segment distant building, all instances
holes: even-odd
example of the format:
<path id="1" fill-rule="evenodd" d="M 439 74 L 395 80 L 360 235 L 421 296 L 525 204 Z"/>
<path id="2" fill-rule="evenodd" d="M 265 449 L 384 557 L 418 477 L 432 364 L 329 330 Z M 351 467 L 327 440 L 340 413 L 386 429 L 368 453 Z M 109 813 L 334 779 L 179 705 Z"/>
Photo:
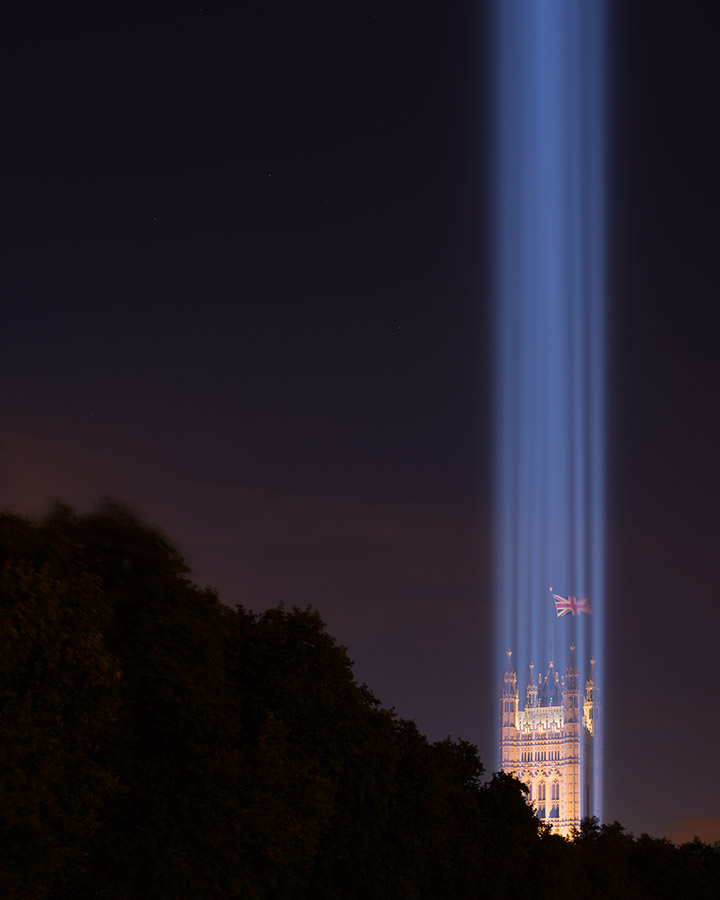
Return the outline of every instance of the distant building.
<path id="1" fill-rule="evenodd" d="M 599 804 L 594 795 L 596 780 L 593 776 L 598 751 L 597 704 L 595 694 L 594 659 L 582 694 L 573 644 L 570 659 L 563 678 L 559 678 L 552 661 L 544 678 L 539 674 L 535 682 L 532 662 L 526 688 L 524 710 L 519 708 L 518 681 L 509 650 L 500 697 L 500 769 L 513 774 L 529 788 L 528 801 L 532 803 L 539 818 L 553 827 L 557 833 L 568 836 L 584 817 L 598 814 Z"/>

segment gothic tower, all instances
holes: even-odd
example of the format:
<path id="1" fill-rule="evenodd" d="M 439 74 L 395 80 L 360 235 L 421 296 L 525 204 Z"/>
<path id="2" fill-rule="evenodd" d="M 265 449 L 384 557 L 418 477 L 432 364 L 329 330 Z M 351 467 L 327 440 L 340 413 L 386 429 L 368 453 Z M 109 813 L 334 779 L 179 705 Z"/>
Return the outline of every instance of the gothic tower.
<path id="1" fill-rule="evenodd" d="M 579 827 L 582 817 L 592 815 L 596 807 L 593 780 L 593 762 L 597 729 L 597 707 L 595 695 L 594 660 L 582 695 L 574 645 L 562 680 L 551 661 L 544 679 L 539 673 L 536 681 L 532 662 L 526 687 L 524 710 L 519 710 L 517 676 L 508 650 L 508 663 L 504 672 L 500 700 L 500 770 L 516 775 L 528 788 L 528 801 L 532 803 L 539 818 L 553 827 L 558 833 L 569 836 L 574 828 Z"/>

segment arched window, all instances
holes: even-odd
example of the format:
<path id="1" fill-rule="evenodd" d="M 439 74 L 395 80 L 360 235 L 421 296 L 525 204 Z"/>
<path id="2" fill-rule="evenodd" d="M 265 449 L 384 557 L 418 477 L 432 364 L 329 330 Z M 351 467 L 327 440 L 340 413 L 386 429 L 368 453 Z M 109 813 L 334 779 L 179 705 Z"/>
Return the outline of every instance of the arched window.
<path id="1" fill-rule="evenodd" d="M 559 801 L 559 783 L 556 781 L 554 781 L 551 786 L 551 798 L 553 802 Z"/>
<path id="2" fill-rule="evenodd" d="M 544 782 L 541 782 L 538 787 L 538 800 L 543 803 L 546 798 L 546 787 Z"/>

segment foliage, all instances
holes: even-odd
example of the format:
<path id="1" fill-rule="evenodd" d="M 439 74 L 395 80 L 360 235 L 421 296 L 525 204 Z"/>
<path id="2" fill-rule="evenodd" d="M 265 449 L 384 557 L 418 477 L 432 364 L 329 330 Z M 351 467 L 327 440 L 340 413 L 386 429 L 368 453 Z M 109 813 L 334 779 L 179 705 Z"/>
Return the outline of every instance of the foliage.
<path id="1" fill-rule="evenodd" d="M 86 516 L 59 505 L 38 522 L 5 512 L 0 519 L 0 893 L 9 900 L 53 898 L 246 898 L 250 900 L 365 900 L 444 898 L 512 898 L 711 897 L 720 877 L 720 851 L 697 841 L 679 848 L 643 835 L 637 840 L 619 825 L 585 820 L 572 843 L 548 832 L 525 802 L 522 784 L 501 773 L 486 783 L 475 747 L 463 741 L 429 742 L 414 725 L 383 708 L 368 688 L 355 682 L 346 649 L 337 645 L 314 610 L 276 608 L 259 615 L 223 606 L 215 594 L 192 584 L 182 556 L 166 537 L 119 504 L 106 501 Z"/>
<path id="2" fill-rule="evenodd" d="M 105 766 L 100 749 L 114 725 L 119 709 L 119 662 L 104 644 L 103 633 L 106 617 L 97 580 L 81 576 L 72 582 L 54 577 L 48 567 L 36 568 L 26 563 L 5 561 L 0 576 L 0 806 L 3 826 L 0 857 L 4 897 L 43 896 L 55 884 L 61 884 L 86 867 L 88 845 L 100 827 L 102 810 L 118 791 L 118 777 Z"/>

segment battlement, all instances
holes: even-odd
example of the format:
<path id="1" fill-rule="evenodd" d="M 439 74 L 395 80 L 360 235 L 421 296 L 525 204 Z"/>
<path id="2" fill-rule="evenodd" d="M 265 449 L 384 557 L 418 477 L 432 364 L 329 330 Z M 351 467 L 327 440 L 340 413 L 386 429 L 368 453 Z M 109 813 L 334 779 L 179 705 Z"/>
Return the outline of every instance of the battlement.
<path id="1" fill-rule="evenodd" d="M 518 712 L 516 719 L 516 728 L 520 731 L 526 732 L 549 731 L 556 731 L 564 729 L 564 715 L 562 706 L 548 706 L 527 708 Z"/>

